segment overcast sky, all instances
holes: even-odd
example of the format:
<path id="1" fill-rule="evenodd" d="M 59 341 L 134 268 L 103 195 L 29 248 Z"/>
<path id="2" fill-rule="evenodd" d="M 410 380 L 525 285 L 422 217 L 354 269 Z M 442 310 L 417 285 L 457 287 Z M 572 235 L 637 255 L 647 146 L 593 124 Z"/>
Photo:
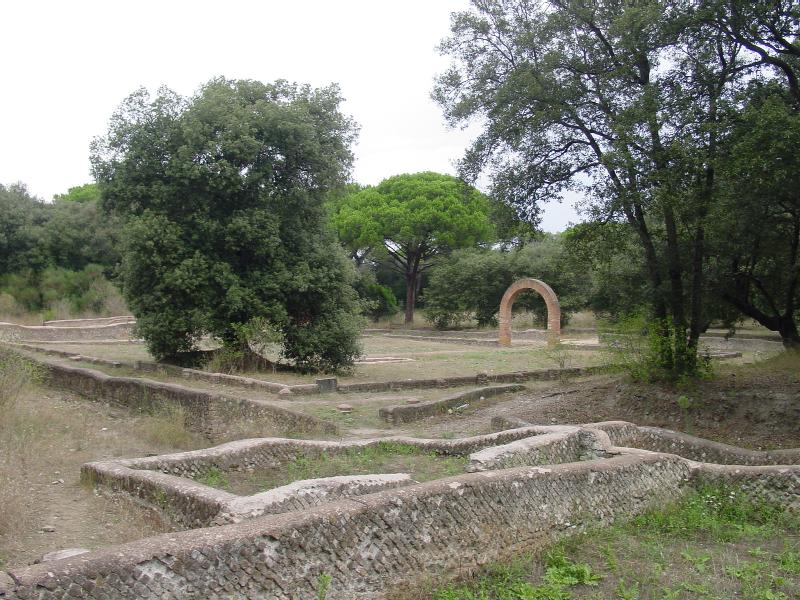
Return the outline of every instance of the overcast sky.
<path id="1" fill-rule="evenodd" d="M 270 81 L 281 78 L 319 86 L 338 82 L 346 101 L 343 107 L 362 127 L 355 153 L 354 179 L 361 184 L 374 184 L 394 174 L 427 170 L 454 173 L 453 161 L 460 157 L 470 138 L 469 132 L 447 129 L 439 108 L 429 98 L 435 75 L 447 67 L 447 59 L 438 55 L 435 46 L 449 31 L 449 13 L 466 8 L 468 0 L 405 0 L 401 2 L 358 0 L 267 0 L 208 2 L 203 0 L 67 1 L 6 0 L 0 3 L 0 54 L 3 66 L 4 88 L 0 96 L 0 183 L 25 182 L 33 194 L 49 200 L 53 195 L 90 181 L 88 150 L 92 137 L 105 133 L 110 116 L 123 99 L 141 85 L 153 90 L 164 84 L 183 95 L 191 95 L 202 83 L 216 76 Z M 558 231 L 578 218 L 569 203 L 548 206 L 542 226 L 547 231 Z"/>

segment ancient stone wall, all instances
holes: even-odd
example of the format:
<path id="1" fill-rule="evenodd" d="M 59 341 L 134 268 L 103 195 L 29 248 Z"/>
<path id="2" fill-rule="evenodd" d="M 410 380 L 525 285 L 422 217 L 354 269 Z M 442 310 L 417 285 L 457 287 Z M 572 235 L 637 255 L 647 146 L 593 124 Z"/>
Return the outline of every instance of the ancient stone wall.
<path id="1" fill-rule="evenodd" d="M 248 497 L 239 497 L 161 471 L 177 471 L 179 463 L 190 474 L 208 464 L 242 466 L 266 446 L 272 446 L 271 464 L 298 452 L 320 452 L 380 442 L 376 440 L 337 443 L 302 440 L 245 440 L 206 450 L 155 457 L 90 464 L 85 471 L 99 484 L 128 486 L 139 499 L 163 501 L 166 507 L 185 512 L 187 525 L 247 520 L 236 524 L 168 534 L 41 565 L 12 569 L 0 586 L 7 598 L 139 598 L 146 597 L 259 598 L 314 598 L 322 573 L 332 577 L 327 599 L 377 598 L 396 581 L 417 577 L 421 572 L 446 574 L 532 550 L 593 523 L 607 523 L 677 498 L 689 487 L 725 484 L 748 496 L 800 509 L 800 465 L 751 466 L 710 464 L 650 450 L 614 445 L 649 439 L 651 444 L 682 442 L 671 448 L 692 455 L 704 448 L 717 450 L 716 458 L 741 459 L 743 450 L 652 428 L 639 428 L 627 422 L 606 422 L 580 426 L 532 426 L 459 440 L 419 440 L 397 437 L 391 441 L 413 443 L 447 454 L 471 452 L 471 465 L 483 452 L 483 467 L 496 468 L 518 461 L 579 460 L 574 462 L 489 470 L 400 488 L 407 480 L 363 482 L 359 497 L 327 501 L 339 495 L 349 495 L 351 482 L 338 482 L 341 486 L 304 482 Z M 770 454 L 774 460 L 796 459 L 796 450 Z M 319 495 L 305 502 L 301 491 L 314 488 Z M 267 517 L 264 513 L 287 509 L 294 511 Z M 394 488 L 369 494 L 374 485 Z"/>
<path id="2" fill-rule="evenodd" d="M 327 486 L 315 486 L 325 492 L 310 503 L 308 481 L 292 498 L 287 485 L 282 491 L 271 490 L 282 498 L 281 502 L 263 494 L 241 497 L 208 486 L 193 480 L 214 469 L 223 472 L 278 468 L 300 458 L 311 459 L 345 453 L 354 449 L 376 446 L 383 443 L 403 444 L 416 447 L 421 451 L 445 455 L 465 455 L 480 449 L 531 436 L 549 437 L 547 433 L 559 428 L 537 426 L 450 440 L 397 437 L 344 441 L 340 442 L 275 438 L 240 440 L 205 449 L 150 457 L 91 462 L 82 467 L 81 478 L 85 482 L 105 490 L 125 494 L 142 504 L 159 512 L 166 521 L 188 527 L 199 527 L 228 522 L 238 514 L 278 512 L 277 508 L 305 507 L 320 502 L 324 494 L 357 495 L 367 488 L 384 482 L 366 482 L 361 477 L 336 491 Z M 559 455 L 554 449 L 550 456 L 559 458 L 558 462 L 576 460 L 580 452 Z"/>
<path id="3" fill-rule="evenodd" d="M 525 389 L 523 385 L 511 384 L 498 386 L 488 386 L 449 396 L 441 399 L 410 405 L 398 405 L 379 408 L 379 416 L 389 423 L 398 424 L 412 421 L 439 414 L 466 404 L 489 397 Z"/>
<path id="4" fill-rule="evenodd" d="M 658 452 L 673 453 L 695 461 L 709 463 L 748 465 L 773 465 L 800 464 L 800 449 L 795 449 L 764 451 L 755 451 L 720 443 L 678 432 L 660 428 L 639 426 L 633 435 L 619 441 L 619 445 L 626 445 Z"/>
<path id="5" fill-rule="evenodd" d="M 126 406 L 145 409 L 162 407 L 170 403 L 181 406 L 184 410 L 187 428 L 205 435 L 212 440 L 223 438 L 234 423 L 241 419 L 259 422 L 265 427 L 287 432 L 304 433 L 336 432 L 335 425 L 314 417 L 282 408 L 265 401 L 221 394 L 143 378 L 115 377 L 96 370 L 63 365 L 54 361 L 24 354 L 45 368 L 47 384 L 77 393 L 92 399 L 110 400 Z M 13 351 L 0 347 L 0 353 Z"/>
<path id="6" fill-rule="evenodd" d="M 15 586 L 6 592 L 6 598 L 65 598 L 69 596 L 103 598 L 182 597 L 215 598 L 313 598 L 322 573 L 332 577 L 327 599 L 377 598 L 394 582 L 427 573 L 448 573 L 538 548 L 567 533 L 576 532 L 590 523 L 607 523 L 679 497 L 690 477 L 689 465 L 679 457 L 652 454 L 643 456 L 627 456 L 547 467 L 527 467 L 463 475 L 326 504 L 311 510 L 257 518 L 239 524 L 167 534 L 55 562 L 11 570 Z"/>
<path id="7" fill-rule="evenodd" d="M 91 326 L 64 326 L 60 327 L 50 326 L 27 326 L 0 322 L 0 340 L 11 341 L 36 341 L 41 342 L 62 341 L 66 342 L 94 340 L 131 340 L 134 323 L 130 322 Z"/>
<path id="8" fill-rule="evenodd" d="M 135 324 L 136 318 L 131 315 L 122 315 L 124 316 L 84 318 L 74 319 L 54 320 L 44 321 L 43 326 L 62 327 L 88 327 L 121 324 Z"/>
<path id="9" fill-rule="evenodd" d="M 756 466 L 752 465 L 738 466 L 722 465 L 701 463 L 693 466 L 693 485 L 698 486 L 716 486 L 723 485 L 731 488 L 731 492 L 743 494 L 750 498 L 765 501 L 786 507 L 791 510 L 800 510 L 800 466 L 796 465 L 770 466 Z"/>
<path id="10" fill-rule="evenodd" d="M 600 457 L 593 451 L 595 446 L 594 439 L 594 432 L 577 428 L 564 427 L 561 432 L 554 426 L 555 432 L 522 439 L 502 445 L 489 447 L 470 455 L 469 470 L 474 472 L 514 467 L 565 463 Z"/>

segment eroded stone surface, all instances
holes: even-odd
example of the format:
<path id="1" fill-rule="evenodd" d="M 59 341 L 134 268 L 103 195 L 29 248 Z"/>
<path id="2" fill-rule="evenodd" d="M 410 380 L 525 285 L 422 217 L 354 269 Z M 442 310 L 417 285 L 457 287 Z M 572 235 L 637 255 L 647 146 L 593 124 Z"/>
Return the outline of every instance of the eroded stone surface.
<path id="1" fill-rule="evenodd" d="M 38 563 L 45 563 L 69 558 L 90 552 L 90 550 L 83 548 L 69 548 L 45 553 L 41 558 L 36 561 Z"/>
<path id="2" fill-rule="evenodd" d="M 614 421 L 584 425 L 528 426 L 472 438 L 439 441 L 397 437 L 391 441 L 414 444 L 438 453 L 470 454 L 484 466 L 554 461 L 547 464 L 488 470 L 331 501 L 277 515 L 253 516 L 240 523 L 163 535 L 41 565 L 12 569 L 10 578 L 0 576 L 0 587 L 8 598 L 140 598 L 144 597 L 261 598 L 315 598 L 320 573 L 332 576 L 327 599 L 379 598 L 395 581 L 418 576 L 420 572 L 445 573 L 534 550 L 590 524 L 605 524 L 677 498 L 688 488 L 709 483 L 734 484 L 745 494 L 800 508 L 800 465 L 709 464 L 691 457 L 733 462 L 797 460 L 800 450 L 757 453 L 674 432 Z M 245 440 L 202 451 L 86 465 L 106 477 L 158 486 L 184 481 L 185 491 L 240 508 L 243 516 L 252 505 L 224 493 L 161 471 L 194 470 L 198 464 L 241 464 L 251 459 L 274 461 L 303 452 L 335 452 L 382 441 L 332 442 L 271 439 Z M 299 497 L 304 485 L 295 484 L 274 495 L 279 503 Z"/>

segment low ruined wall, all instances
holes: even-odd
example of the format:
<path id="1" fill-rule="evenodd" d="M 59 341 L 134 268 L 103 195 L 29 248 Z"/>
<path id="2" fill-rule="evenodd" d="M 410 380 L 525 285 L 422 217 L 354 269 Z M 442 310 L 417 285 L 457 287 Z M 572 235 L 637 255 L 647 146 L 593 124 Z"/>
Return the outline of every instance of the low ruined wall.
<path id="1" fill-rule="evenodd" d="M 319 383 L 309 384 L 288 384 L 268 381 L 261 379 L 221 373 L 216 373 L 155 362 L 138 360 L 130 362 L 101 358 L 14 341 L 10 343 L 20 349 L 73 359 L 77 361 L 113 367 L 127 367 L 144 372 L 159 372 L 186 379 L 249 388 L 261 389 L 267 392 L 294 395 L 311 395 L 325 392 L 354 393 L 396 391 L 403 390 L 444 388 L 477 385 L 485 386 L 489 384 L 520 383 L 528 381 L 553 380 L 568 377 L 587 375 L 604 371 L 605 367 L 583 367 L 559 369 L 541 369 L 495 374 L 479 373 L 475 375 L 447 377 L 432 379 L 412 379 L 351 383 L 340 383 L 334 378 L 330 378 L 334 383 L 330 390 L 322 388 Z"/>
<path id="2" fill-rule="evenodd" d="M 83 482 L 114 492 L 124 492 L 126 497 L 145 507 L 158 511 L 165 522 L 192 528 L 207 526 L 224 510 L 226 503 L 236 499 L 235 495 L 185 478 L 158 472 L 134 470 L 113 462 L 98 462 L 83 466 L 81 473 L 81 478 Z"/>
<path id="3" fill-rule="evenodd" d="M 159 471 L 176 464 L 189 464 L 203 456 L 239 456 L 266 441 L 273 446 L 330 452 L 334 447 L 380 442 L 372 439 L 341 443 L 297 440 L 245 440 L 206 450 L 155 457 L 87 464 L 95 478 L 109 477 L 108 485 L 138 485 L 140 499 L 163 501 L 166 509 L 177 507 L 197 523 L 244 519 L 236 524 L 167 534 L 45 564 L 9 570 L 10 579 L 0 576 L 0 596 L 17 599 L 182 597 L 217 598 L 314 598 L 321 574 L 330 575 L 329 600 L 378 598 L 396 582 L 417 577 L 422 572 L 436 577 L 547 546 L 562 535 L 578 532 L 591 523 L 605 524 L 679 498 L 685 489 L 721 484 L 749 497 L 779 503 L 791 509 L 800 509 L 800 465 L 747 466 L 709 464 L 650 450 L 612 445 L 615 441 L 635 441 L 641 432 L 653 439 L 669 440 L 668 432 L 621 422 L 605 422 L 582 426 L 533 426 L 460 440 L 417 440 L 421 444 L 438 444 L 445 454 L 479 444 L 514 446 L 513 437 L 534 445 L 507 453 L 523 461 L 539 460 L 530 451 L 550 445 L 558 456 L 549 459 L 577 457 L 581 461 L 486 471 L 332 501 L 322 498 L 322 504 L 278 515 L 258 516 L 274 505 L 280 510 L 302 500 L 294 487 L 243 498 Z M 393 485 L 399 481 L 376 481 L 367 485 Z M 779 458 L 791 458 L 787 450 Z"/>
<path id="4" fill-rule="evenodd" d="M 464 475 L 327 504 L 309 511 L 262 517 L 239 524 L 167 534 L 47 564 L 10 570 L 15 585 L 6 592 L 8 598 L 65 598 L 69 595 L 91 598 L 193 597 L 204 598 L 314 598 L 320 574 L 331 575 L 328 600 L 377 598 L 395 582 L 425 573 L 447 573 L 534 550 L 591 523 L 608 523 L 679 497 L 690 476 L 689 465 L 678 457 L 654 454 L 559 465 L 546 468 L 528 467 Z"/>
<path id="5" fill-rule="evenodd" d="M 455 439 L 431 439 L 397 436 L 381 438 L 341 441 L 330 441 L 275 438 L 263 438 L 239 440 L 204 449 L 141 458 L 115 459 L 112 463 L 136 470 L 156 471 L 166 474 L 194 478 L 213 468 L 223 471 L 237 471 L 280 467 L 301 457 L 308 458 L 344 453 L 355 449 L 373 446 L 386 442 L 414 446 L 422 451 L 452 456 L 464 456 L 483 448 L 499 444 L 504 444 L 527 437 L 548 433 L 554 428 L 546 426 L 532 426 L 489 434 Z M 83 471 L 93 480 L 92 471 L 96 470 L 96 465 L 109 464 L 104 462 L 84 464 Z"/>
<path id="6" fill-rule="evenodd" d="M 311 498 L 307 480 L 301 490 L 287 486 L 265 493 L 241 497 L 192 481 L 213 469 L 223 472 L 238 471 L 252 471 L 259 468 L 278 468 L 300 458 L 310 459 L 344 453 L 356 449 L 389 443 L 413 446 L 424 452 L 442 455 L 470 455 L 470 466 L 479 465 L 475 470 L 541 464 L 545 455 L 550 463 L 564 463 L 600 456 L 602 452 L 593 436 L 581 435 L 582 430 L 574 426 L 535 426 L 478 436 L 448 440 L 399 437 L 343 441 L 339 442 L 277 438 L 240 440 L 205 449 L 157 456 L 85 463 L 81 470 L 81 478 L 85 482 L 112 492 L 126 494 L 142 504 L 161 513 L 164 521 L 190 527 L 200 527 L 231 522 L 236 518 L 279 512 L 282 507 L 306 508 L 319 503 L 323 497 Z M 394 475 L 384 475 L 332 478 L 347 485 L 337 492 L 321 479 L 318 488 L 324 495 L 341 494 L 357 495 L 370 486 L 385 485 Z M 542 448 L 539 456 L 508 450 L 496 453 L 496 460 L 474 458 L 495 448 L 513 448 L 516 440 L 536 440 Z M 608 436 L 598 430 L 585 430 L 604 437 L 599 445 L 609 446 Z M 272 496 L 281 496 L 281 502 L 276 502 Z M 365 481 L 365 477 L 378 479 Z"/>
<path id="7" fill-rule="evenodd" d="M 785 507 L 791 510 L 800 510 L 800 465 L 768 466 L 735 466 L 711 464 L 699 464 L 693 468 L 693 481 L 695 486 L 729 486 L 734 493 L 741 493 L 752 499 L 764 501 Z"/>
<path id="8" fill-rule="evenodd" d="M 490 386 L 484 387 L 453 395 L 442 399 L 416 404 L 397 405 L 379 408 L 379 416 L 387 422 L 396 424 L 414 421 L 430 416 L 436 415 L 458 407 L 466 403 L 473 402 L 484 398 L 525 389 L 523 385 L 511 384 L 512 385 Z"/>
<path id="9" fill-rule="evenodd" d="M 44 321 L 43 326 L 66 327 L 82 327 L 121 324 L 132 324 L 136 321 L 135 317 L 131 315 L 125 316 L 101 317 L 73 319 L 55 320 Z"/>
<path id="10" fill-rule="evenodd" d="M 342 384 L 337 385 L 337 391 L 344 393 L 353 392 L 379 392 L 412 389 L 439 388 L 454 387 L 472 385 L 485 385 L 493 383 L 522 383 L 529 381 L 553 380 L 568 377 L 588 375 L 604 371 L 607 367 L 582 367 L 559 369 L 539 369 L 498 374 L 479 373 L 474 376 L 462 376 L 431 379 L 412 379 L 377 382 L 369 382 Z"/>
<path id="11" fill-rule="evenodd" d="M 698 462 L 745 465 L 777 465 L 800 464 L 800 449 L 761 451 L 750 450 L 717 442 L 662 428 L 639 426 L 633 435 L 617 441 L 617 445 L 627 445 L 658 452 L 673 453 Z"/>
<path id="12" fill-rule="evenodd" d="M 572 431 L 565 428 L 566 432 L 546 434 L 522 439 L 502 445 L 490 447 L 470 455 L 469 470 L 473 472 L 507 468 L 518 466 L 549 465 L 598 458 L 592 451 L 595 444 L 592 432 L 576 429 Z"/>
<path id="13" fill-rule="evenodd" d="M 244 419 L 258 422 L 268 427 L 288 432 L 316 432 L 335 433 L 335 425 L 311 416 L 281 408 L 264 401 L 219 394 L 174 384 L 139 378 L 109 376 L 101 371 L 64 365 L 57 362 L 25 354 L 27 358 L 41 365 L 45 370 L 47 383 L 51 386 L 68 390 L 90 398 L 111 400 L 126 406 L 148 410 L 172 403 L 184 408 L 187 428 L 201 433 L 214 440 L 225 436 L 233 422 Z M 0 347 L 0 353 L 10 351 Z"/>
<path id="14" fill-rule="evenodd" d="M 134 323 L 129 322 L 95 326 L 64 326 L 60 327 L 50 326 L 27 326 L 0 322 L 0 340 L 13 341 L 36 341 L 43 342 L 62 341 L 67 342 L 93 340 L 131 340 Z"/>
<path id="15" fill-rule="evenodd" d="M 729 338 L 723 336 L 711 335 L 704 335 L 700 337 L 701 353 L 704 345 L 713 350 L 736 351 L 764 351 L 779 352 L 783 350 L 783 345 L 780 337 L 737 336 Z"/>

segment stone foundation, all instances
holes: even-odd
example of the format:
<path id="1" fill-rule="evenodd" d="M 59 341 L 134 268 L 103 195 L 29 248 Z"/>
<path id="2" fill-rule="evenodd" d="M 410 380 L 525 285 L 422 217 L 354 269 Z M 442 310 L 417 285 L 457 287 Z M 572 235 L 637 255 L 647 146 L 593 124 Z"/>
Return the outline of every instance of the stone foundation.
<path id="1" fill-rule="evenodd" d="M 320 574 L 331 575 L 328 600 L 377 598 L 394 583 L 426 573 L 444 573 L 471 567 L 539 548 L 590 523 L 609 523 L 619 517 L 635 515 L 648 508 L 678 498 L 689 479 L 690 467 L 680 458 L 654 454 L 647 456 L 628 456 L 542 468 L 530 467 L 464 475 L 330 503 L 307 511 L 262 517 L 238 524 L 162 535 L 51 563 L 14 569 L 9 573 L 16 585 L 6 591 L 6 598 L 124 598 L 169 597 L 281 599 L 315 598 Z"/>
<path id="2" fill-rule="evenodd" d="M 124 341 L 132 339 L 134 322 L 126 322 L 87 326 L 66 325 L 62 326 L 29 326 L 0 322 L 0 340 L 9 341 L 38 341 L 50 342 L 54 341 L 67 342 L 93 340 L 119 340 Z"/>
<path id="3" fill-rule="evenodd" d="M 223 438 L 235 422 L 241 420 L 255 421 L 263 426 L 291 433 L 336 433 L 336 425 L 314 417 L 275 406 L 267 401 L 220 394 L 179 385 L 141 378 L 111 376 L 96 370 L 63 365 L 58 362 L 23 354 L 43 367 L 47 383 L 53 387 L 65 389 L 93 399 L 104 399 L 137 409 L 155 409 L 171 404 L 180 406 L 184 409 L 187 429 L 201 433 L 211 440 Z M 0 353 L 12 351 L 0 346 Z"/>
<path id="4" fill-rule="evenodd" d="M 393 584 L 425 574 L 448 574 L 534 550 L 593 524 L 607 524 L 679 498 L 689 488 L 711 484 L 733 485 L 749 496 L 779 502 L 790 508 L 800 509 L 800 465 L 753 466 L 708 464 L 673 454 L 616 445 L 633 441 L 654 448 L 664 444 L 693 456 L 712 456 L 724 460 L 796 459 L 798 450 L 759 454 L 656 428 L 641 428 L 627 422 L 605 422 L 581 426 L 528 426 L 484 436 L 454 440 L 391 439 L 396 442 L 411 443 L 443 453 L 471 453 L 471 463 L 490 468 L 518 462 L 571 460 L 565 463 L 489 470 L 371 493 L 367 483 L 364 496 L 342 498 L 351 482 L 339 481 L 340 489 L 327 488 L 312 501 L 302 504 L 302 491 L 319 484 L 301 482 L 272 491 L 272 503 L 265 503 L 263 494 L 241 499 L 170 473 L 191 473 L 206 465 L 241 466 L 253 461 L 279 461 L 302 452 L 327 452 L 380 441 L 364 440 L 343 443 L 300 440 L 245 440 L 202 451 L 85 465 L 85 470 L 98 484 L 147 487 L 161 498 L 170 490 L 164 505 L 200 515 L 214 523 L 247 519 L 240 523 L 171 533 L 39 565 L 10 569 L 7 577 L 0 575 L 0 596 L 11 599 L 92 598 L 315 598 L 321 575 L 331 576 L 328 600 L 380 598 Z M 292 510 L 283 514 L 258 516 L 275 506 Z M 372 482 L 378 486 L 406 483 L 379 479 Z"/>

